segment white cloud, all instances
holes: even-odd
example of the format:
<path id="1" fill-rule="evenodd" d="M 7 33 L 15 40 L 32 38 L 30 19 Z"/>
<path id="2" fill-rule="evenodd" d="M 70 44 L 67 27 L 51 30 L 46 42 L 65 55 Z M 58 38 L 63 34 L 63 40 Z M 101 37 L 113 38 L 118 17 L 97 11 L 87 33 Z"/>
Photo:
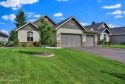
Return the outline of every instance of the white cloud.
<path id="1" fill-rule="evenodd" d="M 61 13 L 58 13 L 54 14 L 54 17 L 62 17 L 64 15 Z"/>
<path id="2" fill-rule="evenodd" d="M 89 25 L 89 23 L 85 23 L 81 22 L 80 21 L 81 25 L 85 26 Z"/>
<path id="3" fill-rule="evenodd" d="M 122 18 L 122 15 L 116 15 L 115 18 Z"/>
<path id="4" fill-rule="evenodd" d="M 125 11 L 123 11 L 123 14 L 125 14 Z"/>
<path id="5" fill-rule="evenodd" d="M 60 2 L 65 2 L 69 0 L 56 0 Z"/>
<path id="6" fill-rule="evenodd" d="M 35 18 L 37 18 L 41 17 L 41 15 L 34 15 Z"/>
<path id="7" fill-rule="evenodd" d="M 117 15 L 122 14 L 124 12 L 120 10 L 117 10 L 113 12 L 109 12 L 106 14 Z"/>
<path id="8" fill-rule="evenodd" d="M 32 4 L 38 2 L 40 0 L 7 0 L 5 1 L 1 1 L 0 4 L 2 6 L 9 8 L 9 7 L 13 9 L 13 10 L 17 10 L 18 9 L 23 5 L 28 4 Z"/>
<path id="9" fill-rule="evenodd" d="M 27 21 L 33 22 L 37 19 L 31 19 Z"/>
<path id="10" fill-rule="evenodd" d="M 0 24 L 4 24 L 3 25 L 6 23 L 0 22 Z"/>
<path id="11" fill-rule="evenodd" d="M 121 10 L 117 10 L 113 12 L 110 13 L 114 15 L 121 14 L 122 14 L 122 11 Z"/>
<path id="12" fill-rule="evenodd" d="M 119 8 L 123 5 L 119 4 L 115 4 L 117 5 L 107 6 L 102 7 L 102 8 L 107 9 L 114 9 Z"/>
<path id="13" fill-rule="evenodd" d="M 32 12 L 26 12 L 27 17 L 33 17 L 34 15 L 34 13 Z"/>
<path id="14" fill-rule="evenodd" d="M 33 12 L 26 12 L 27 17 L 30 17 L 28 18 L 32 17 L 35 18 L 33 17 L 38 18 L 42 15 L 36 14 Z"/>
<path id="15" fill-rule="evenodd" d="M 107 25 L 111 28 L 118 27 L 118 26 L 113 24 L 109 24 Z"/>
<path id="16" fill-rule="evenodd" d="M 2 16 L 2 19 L 7 20 L 13 20 L 17 17 L 13 14 L 9 14 L 11 15 L 6 15 Z"/>
<path id="17" fill-rule="evenodd" d="M 0 31 L 2 32 L 8 35 L 9 35 L 9 32 L 3 29 L 1 30 Z"/>
<path id="18" fill-rule="evenodd" d="M 63 20 L 66 18 L 60 17 L 62 18 L 57 18 Z"/>

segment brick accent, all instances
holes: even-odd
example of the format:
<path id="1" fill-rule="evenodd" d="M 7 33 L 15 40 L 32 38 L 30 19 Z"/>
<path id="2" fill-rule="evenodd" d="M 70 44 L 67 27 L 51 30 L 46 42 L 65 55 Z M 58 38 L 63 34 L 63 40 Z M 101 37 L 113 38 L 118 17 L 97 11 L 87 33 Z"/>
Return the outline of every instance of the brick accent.
<path id="1" fill-rule="evenodd" d="M 56 42 L 55 45 L 55 47 L 61 47 L 60 42 Z"/>
<path id="2" fill-rule="evenodd" d="M 85 47 L 86 42 L 82 42 L 82 47 Z"/>
<path id="3" fill-rule="evenodd" d="M 21 45 L 26 44 L 28 46 L 33 46 L 33 42 L 19 42 L 19 46 L 23 46 Z"/>
<path id="4" fill-rule="evenodd" d="M 98 44 L 96 41 L 94 46 L 97 46 Z"/>

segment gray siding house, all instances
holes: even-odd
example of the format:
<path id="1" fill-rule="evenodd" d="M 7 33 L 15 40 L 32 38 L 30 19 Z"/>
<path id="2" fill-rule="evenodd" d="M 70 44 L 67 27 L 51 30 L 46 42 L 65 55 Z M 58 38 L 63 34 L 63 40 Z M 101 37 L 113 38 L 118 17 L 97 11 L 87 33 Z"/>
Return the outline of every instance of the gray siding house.
<path id="1" fill-rule="evenodd" d="M 51 19 L 47 16 L 43 16 L 43 17 L 45 20 L 46 21 L 54 28 L 53 37 L 53 41 L 55 45 L 53 46 L 60 47 L 72 47 L 89 46 L 96 46 L 97 44 L 98 33 L 97 31 L 87 30 L 80 24 L 78 20 L 74 17 L 67 18 L 67 19 L 57 24 Z M 38 41 L 37 42 L 40 40 L 39 33 L 38 29 L 36 28 L 41 24 L 42 24 L 40 20 L 42 18 L 38 19 L 38 20 L 34 22 L 30 22 L 17 29 L 16 31 L 18 31 L 18 35 L 19 43 L 20 46 L 24 44 L 24 43 L 28 45 L 32 45 L 34 41 Z"/>
<path id="2" fill-rule="evenodd" d="M 106 23 L 102 22 L 102 23 L 93 24 L 93 25 L 86 26 L 84 27 L 88 30 L 97 31 L 99 32 L 98 37 L 98 44 L 99 42 L 99 41 L 104 40 L 105 42 L 109 42 L 110 40 L 110 36 L 111 32 L 110 32 L 109 28 Z"/>
<path id="3" fill-rule="evenodd" d="M 4 46 L 8 41 L 8 37 L 10 37 L 6 34 L 0 31 L 0 41 L 3 41 L 4 42 Z"/>
<path id="4" fill-rule="evenodd" d="M 111 34 L 111 39 L 110 39 L 113 44 L 125 44 L 125 27 L 118 27 L 114 28 L 110 28 Z"/>

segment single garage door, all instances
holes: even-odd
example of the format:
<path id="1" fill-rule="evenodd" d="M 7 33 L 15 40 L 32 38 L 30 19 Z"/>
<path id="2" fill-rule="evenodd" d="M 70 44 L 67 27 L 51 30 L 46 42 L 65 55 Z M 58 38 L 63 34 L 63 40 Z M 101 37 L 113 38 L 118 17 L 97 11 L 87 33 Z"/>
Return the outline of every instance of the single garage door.
<path id="1" fill-rule="evenodd" d="M 61 34 L 61 47 L 80 47 L 82 43 L 82 35 L 76 34 Z"/>
<path id="2" fill-rule="evenodd" d="M 87 35 L 86 38 L 86 46 L 94 46 L 94 35 Z"/>

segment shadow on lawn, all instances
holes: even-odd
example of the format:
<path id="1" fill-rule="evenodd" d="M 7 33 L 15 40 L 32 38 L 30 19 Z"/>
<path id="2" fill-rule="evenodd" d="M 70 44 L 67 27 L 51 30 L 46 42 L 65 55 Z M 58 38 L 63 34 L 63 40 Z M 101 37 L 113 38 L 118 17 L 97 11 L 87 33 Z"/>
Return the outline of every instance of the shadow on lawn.
<path id="1" fill-rule="evenodd" d="M 101 73 L 105 73 L 112 76 L 116 77 L 120 79 L 125 80 L 125 74 L 117 73 L 112 73 L 104 71 L 100 71 Z"/>
<path id="2" fill-rule="evenodd" d="M 33 55 L 39 52 L 27 51 L 19 51 L 19 53 L 30 54 L 28 55 Z"/>

